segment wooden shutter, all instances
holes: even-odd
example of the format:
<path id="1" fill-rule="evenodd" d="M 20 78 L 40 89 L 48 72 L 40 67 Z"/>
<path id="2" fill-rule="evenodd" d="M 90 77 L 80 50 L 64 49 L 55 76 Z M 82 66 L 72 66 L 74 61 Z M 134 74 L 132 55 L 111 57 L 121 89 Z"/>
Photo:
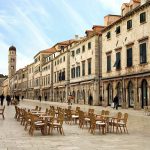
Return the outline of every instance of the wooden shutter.
<path id="1" fill-rule="evenodd" d="M 132 48 L 128 48 L 130 49 L 127 49 L 127 67 L 133 66 L 132 65 Z"/>

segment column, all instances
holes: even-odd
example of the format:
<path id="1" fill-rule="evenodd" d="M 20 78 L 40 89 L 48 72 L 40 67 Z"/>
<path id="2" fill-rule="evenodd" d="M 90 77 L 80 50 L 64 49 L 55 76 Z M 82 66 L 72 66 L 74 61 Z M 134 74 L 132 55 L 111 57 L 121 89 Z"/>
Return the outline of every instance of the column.
<path id="1" fill-rule="evenodd" d="M 96 80 L 93 84 L 93 105 L 98 105 L 99 103 L 99 85 L 97 81 Z"/>

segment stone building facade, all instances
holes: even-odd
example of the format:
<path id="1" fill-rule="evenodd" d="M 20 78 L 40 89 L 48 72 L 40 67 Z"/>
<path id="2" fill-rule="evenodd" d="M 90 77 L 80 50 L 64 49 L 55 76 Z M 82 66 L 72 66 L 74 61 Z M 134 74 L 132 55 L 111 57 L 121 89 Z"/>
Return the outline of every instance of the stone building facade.
<path id="1" fill-rule="evenodd" d="M 3 94 L 7 93 L 8 95 L 8 89 L 7 90 L 6 87 L 8 88 L 8 81 L 7 78 L 9 77 L 2 75 L 4 74 L 0 74 L 0 95 L 3 93 Z M 4 90 L 4 89 L 5 87 L 5 90 Z M 5 91 L 6 91 L 5 93 L 4 91 Z"/>
<path id="2" fill-rule="evenodd" d="M 51 53 L 50 55 L 46 57 L 46 61 L 44 65 L 42 67 L 42 97 L 44 98 L 48 98 L 45 100 L 53 101 L 53 56 Z"/>
<path id="3" fill-rule="evenodd" d="M 119 100 L 119 105 L 124 108 L 128 108 L 131 107 L 135 109 L 140 109 L 147 105 L 150 105 L 150 61 L 149 40 L 150 32 L 149 28 L 150 24 L 150 0 L 131 0 L 130 3 L 124 3 L 121 8 L 121 15 L 108 15 L 104 17 L 104 26 L 95 26 L 90 30 L 86 30 L 86 36 L 82 38 L 64 41 L 56 44 L 51 48 L 41 51 L 34 56 L 34 62 L 23 69 L 18 70 L 15 74 L 10 72 L 10 74 L 14 74 L 10 79 L 10 88 L 15 95 L 23 95 L 27 98 L 37 99 L 41 94 L 42 99 L 47 98 L 46 100 L 53 101 L 65 102 L 68 100 L 68 96 L 72 96 L 72 102 L 76 103 L 85 104 L 108 106 L 112 103 L 114 96 L 118 94 Z M 12 56 L 9 56 L 9 63 L 10 61 Z M 12 68 L 10 64 L 8 68 Z M 23 79 L 23 74 L 25 75 Z"/>
<path id="4" fill-rule="evenodd" d="M 68 97 L 69 90 L 70 76 L 70 58 L 70 53 L 69 49 L 79 41 L 78 39 L 73 39 L 75 40 L 70 40 L 64 41 L 59 43 L 59 47 L 56 53 L 54 55 L 56 56 L 53 59 L 53 91 L 53 97 L 54 101 L 66 102 Z"/>
<path id="5" fill-rule="evenodd" d="M 73 46 L 70 50 L 70 93 L 74 98 L 73 102 L 76 103 L 84 104 L 99 105 L 100 103 L 100 87 L 101 67 L 101 31 L 103 28 L 103 26 L 93 26 L 93 30 L 87 30 L 86 33 L 86 37 L 77 44 Z M 91 97 L 91 102 L 89 102 L 89 97 Z"/>
<path id="6" fill-rule="evenodd" d="M 34 99 L 34 63 L 30 64 L 27 66 L 27 72 L 28 76 L 27 81 L 27 98 L 32 99 Z"/>
<path id="7" fill-rule="evenodd" d="M 103 30 L 102 37 L 102 41 L 103 45 L 102 50 L 102 72 L 103 100 L 102 102 L 103 106 L 107 106 L 111 104 L 115 95 L 118 95 L 119 99 L 119 105 L 125 108 L 133 107 L 135 109 L 139 109 L 144 108 L 144 106 L 150 105 L 150 50 L 149 52 L 150 40 L 149 42 L 150 32 L 149 28 L 150 26 L 150 1 L 138 1 L 132 0 L 128 3 L 122 5 L 122 17 L 116 21 L 109 25 Z"/>

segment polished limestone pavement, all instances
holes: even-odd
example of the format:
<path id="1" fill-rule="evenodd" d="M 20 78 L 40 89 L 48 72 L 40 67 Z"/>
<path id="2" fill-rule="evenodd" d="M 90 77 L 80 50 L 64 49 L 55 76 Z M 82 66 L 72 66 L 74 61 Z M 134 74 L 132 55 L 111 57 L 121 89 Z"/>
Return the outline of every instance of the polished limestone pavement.
<path id="1" fill-rule="evenodd" d="M 145 116 L 143 110 L 138 111 L 131 109 L 123 109 L 115 110 L 109 107 L 107 108 L 96 106 L 79 105 L 82 110 L 86 111 L 90 108 L 94 108 L 96 111 L 96 113 L 100 113 L 101 109 L 106 109 L 110 110 L 112 116 L 119 111 L 124 112 L 129 112 L 128 126 L 129 134 L 120 134 L 108 133 L 104 136 L 97 131 L 95 135 L 90 134 L 87 129 L 79 129 L 77 125 L 68 125 L 64 123 L 64 128 L 65 136 L 60 135 L 54 129 L 53 135 L 49 135 L 43 136 L 41 135 L 40 131 L 35 131 L 34 136 L 30 136 L 27 131 L 25 131 L 23 126 L 18 122 L 14 119 L 15 109 L 13 105 L 9 106 L 6 106 L 5 115 L 5 119 L 4 121 L 0 115 L 0 150 L 150 150 L 150 116 Z M 67 103 L 60 103 L 52 102 L 54 103 L 46 102 L 42 101 L 41 103 L 36 100 L 22 100 L 19 105 L 25 107 L 29 108 L 33 108 L 37 105 L 41 106 L 44 111 L 46 107 L 49 108 L 49 105 L 54 105 L 63 107 L 67 107 Z M 74 109 L 77 105 L 73 104 L 72 106 Z"/>

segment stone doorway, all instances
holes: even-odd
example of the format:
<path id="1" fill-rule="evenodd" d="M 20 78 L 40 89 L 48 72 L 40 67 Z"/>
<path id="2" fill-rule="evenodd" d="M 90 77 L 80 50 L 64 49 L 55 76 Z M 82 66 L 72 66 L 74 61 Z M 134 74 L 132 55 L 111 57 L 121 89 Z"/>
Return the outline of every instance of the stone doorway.
<path id="1" fill-rule="evenodd" d="M 142 96 L 141 94 L 142 98 L 141 106 L 143 109 L 145 105 L 146 107 L 148 105 L 147 94 L 147 87 L 148 85 L 146 80 L 144 79 L 141 84 L 141 92 Z"/>

